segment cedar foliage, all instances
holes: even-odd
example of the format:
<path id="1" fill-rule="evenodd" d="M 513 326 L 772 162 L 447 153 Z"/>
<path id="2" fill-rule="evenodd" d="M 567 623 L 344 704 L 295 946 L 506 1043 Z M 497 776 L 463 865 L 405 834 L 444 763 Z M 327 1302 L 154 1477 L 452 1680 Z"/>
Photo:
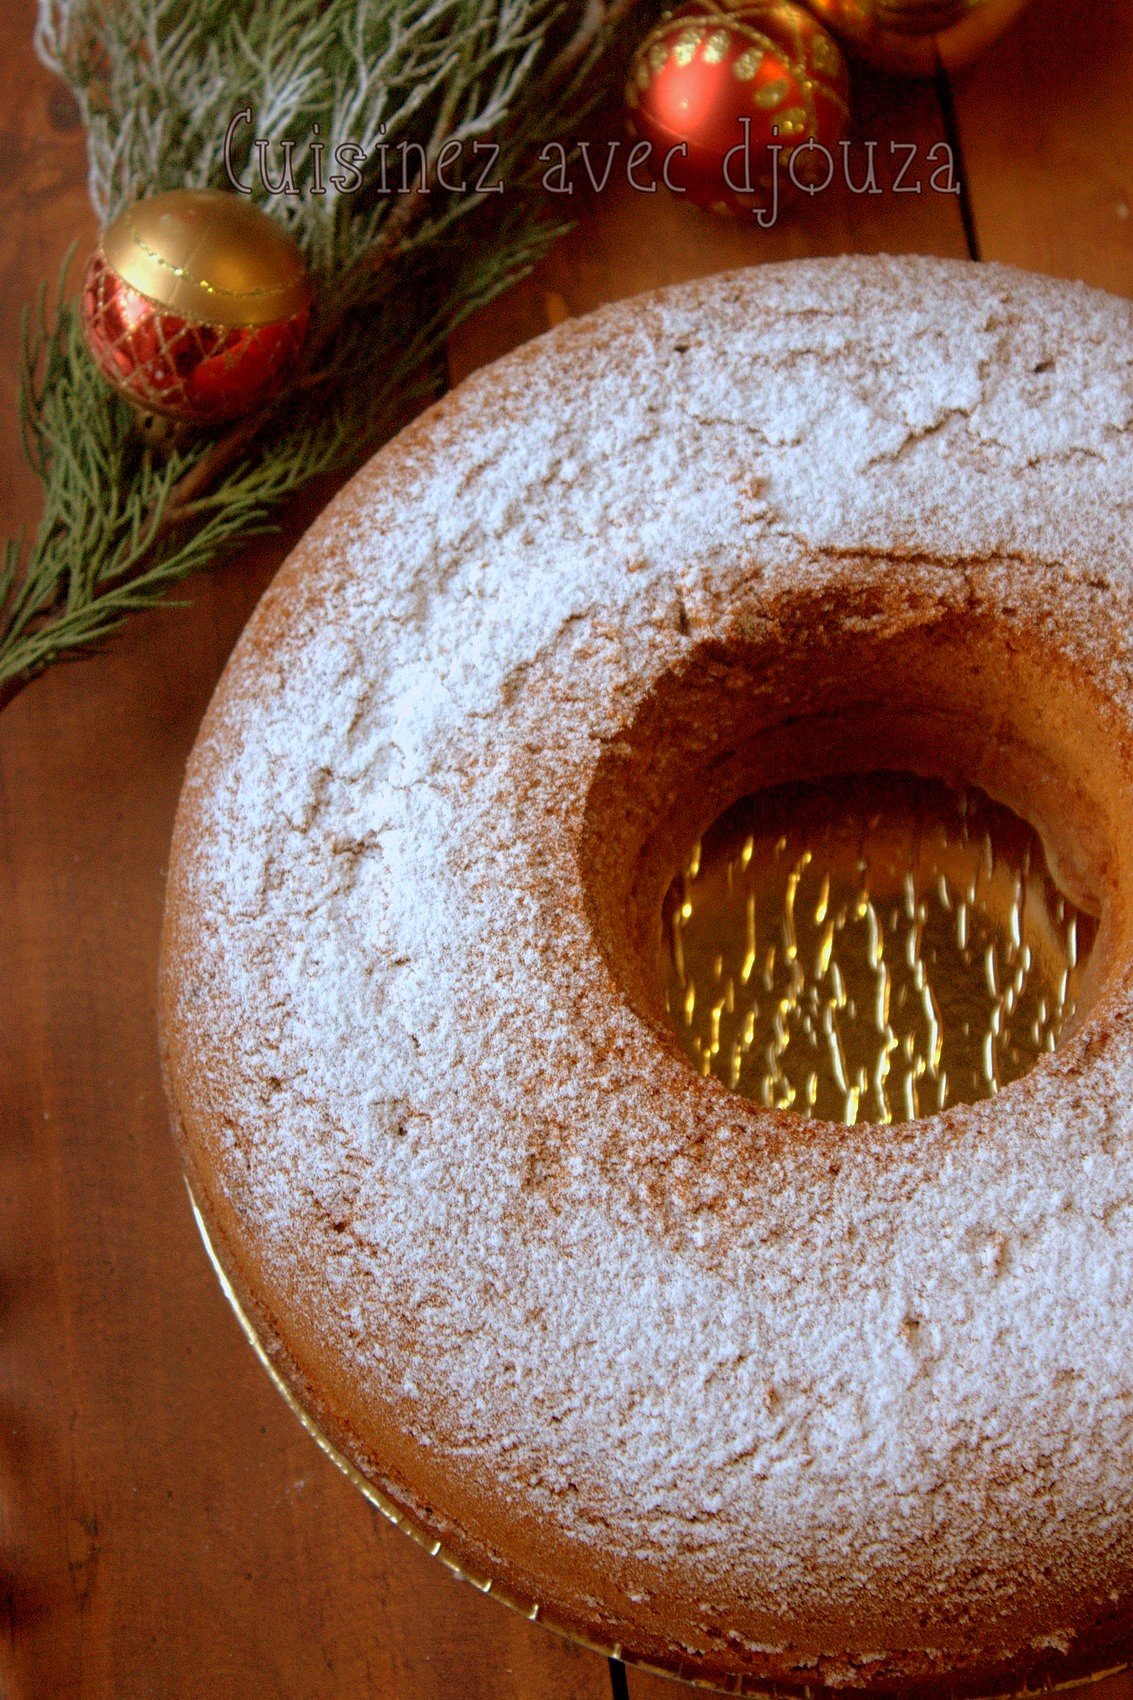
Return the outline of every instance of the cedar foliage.
<path id="1" fill-rule="evenodd" d="M 45 496 L 35 537 L 8 542 L 0 572 L 0 706 L 52 663 L 96 648 L 130 613 L 163 600 L 170 587 L 272 523 L 284 499 L 319 474 L 357 462 L 421 397 L 440 392 L 445 341 L 462 320 L 525 273 L 558 231 L 540 188 L 540 149 L 548 140 L 569 138 L 607 91 L 610 41 L 632 0 L 627 0 L 300 0 L 40 0 L 36 48 L 74 92 L 88 132 L 91 200 L 102 223 L 140 196 L 179 186 L 227 187 L 222 143 L 234 112 L 249 106 L 252 120 L 234 131 L 234 163 L 261 202 L 293 232 L 311 269 L 318 294 L 301 369 L 272 407 L 217 434 L 190 433 L 162 452 L 141 439 L 129 408 L 102 382 L 83 346 L 77 304 L 62 284 L 51 302 L 46 291 L 25 324 L 21 403 L 23 440 Z M 498 145 L 492 178 L 505 183 L 504 193 L 445 193 L 434 179 L 437 157 L 456 141 L 470 181 L 475 143 Z M 338 143 L 353 142 L 369 157 L 358 192 L 311 194 L 314 126 L 325 146 L 323 175 Z M 266 195 L 255 167 L 254 139 L 294 140 L 294 195 Z M 400 193 L 401 142 L 415 172 Z M 380 143 L 389 148 L 387 193 L 380 181 Z M 268 155 L 278 182 L 283 160 L 277 144 Z"/>

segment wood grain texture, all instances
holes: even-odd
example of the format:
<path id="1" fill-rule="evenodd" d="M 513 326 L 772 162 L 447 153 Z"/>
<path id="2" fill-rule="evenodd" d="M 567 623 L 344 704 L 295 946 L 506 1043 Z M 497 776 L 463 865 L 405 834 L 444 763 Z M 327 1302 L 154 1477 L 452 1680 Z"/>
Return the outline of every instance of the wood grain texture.
<path id="1" fill-rule="evenodd" d="M 192 587 L 193 607 L 142 618 L 103 659 L 48 675 L 0 718 L 0 1316 L 0 1575 L 9 1616 L 0 1644 L 0 1693 L 8 1700 L 79 1696 L 380 1696 L 395 1700 L 607 1700 L 607 1665 L 479 1598 L 374 1516 L 300 1430 L 271 1389 L 229 1315 L 194 1235 L 165 1121 L 155 1050 L 153 994 L 165 853 L 183 763 L 218 670 L 286 546 L 329 492 L 325 486 L 289 513 L 285 536 Z M 1117 209 L 1133 178 L 1128 90 L 1133 63 L 1127 0 L 1072 10 L 1061 0 L 1039 0 L 1018 32 L 955 88 L 980 245 L 986 255 L 1132 290 L 1128 223 Z M 840 190 L 788 212 L 772 234 L 617 185 L 581 207 L 579 229 L 522 285 L 463 329 L 450 351 L 455 378 L 565 316 L 645 288 L 763 260 L 851 249 L 965 253 L 958 202 L 936 194 L 858 198 Z M 35 519 L 37 489 L 19 458 L 12 412 L 18 309 L 54 271 L 68 241 L 91 242 L 83 140 L 66 97 L 30 55 L 33 0 L 10 0 L 0 11 L 0 122 L 6 149 L 0 192 L 0 492 L 6 522 Z M 930 146 L 945 132 L 933 89 L 859 77 L 858 135 Z M 675 1685 L 631 1672 L 632 1700 L 674 1700 Z M 1133 1687 L 1119 1681 L 1096 1700 L 1133 1700 Z M 1059 48 L 1054 23 L 1078 45 L 1073 66 Z"/>
<path id="2" fill-rule="evenodd" d="M 288 515 L 287 536 L 192 586 L 193 607 L 142 618 L 104 658 L 53 672 L 27 690 L 0 720 L 0 1110 L 0 1574 L 6 1621 L 0 1634 L 0 1694 L 7 1700 L 65 1700 L 81 1697 L 387 1697 L 391 1700 L 608 1700 L 607 1663 L 531 1625 L 459 1582 L 375 1514 L 308 1439 L 265 1379 L 226 1307 L 195 1234 L 166 1122 L 155 1044 L 155 968 L 166 853 L 183 764 L 218 670 L 282 553 L 328 493 L 326 487 Z M 31 56 L 32 0 L 0 8 L 5 173 L 0 188 L 1 472 L 5 526 L 35 521 L 38 491 L 19 458 L 13 408 L 19 309 L 56 270 L 68 242 L 92 243 L 82 135 L 65 95 Z"/>
<path id="3" fill-rule="evenodd" d="M 1128 0 L 1094 0 L 1087 6 L 1066 5 L 1064 0 L 1034 0 L 1014 28 L 996 47 L 956 80 L 954 97 L 981 256 L 1079 280 L 1122 294 L 1133 294 L 1133 13 Z"/>

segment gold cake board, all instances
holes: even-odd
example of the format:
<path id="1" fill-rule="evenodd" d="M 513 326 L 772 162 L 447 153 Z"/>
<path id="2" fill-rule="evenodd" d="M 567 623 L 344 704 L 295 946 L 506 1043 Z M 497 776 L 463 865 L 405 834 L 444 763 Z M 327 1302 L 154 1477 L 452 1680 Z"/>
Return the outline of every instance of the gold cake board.
<path id="1" fill-rule="evenodd" d="M 441 1541 L 416 1524 L 384 1494 L 334 1445 L 295 1395 L 264 1347 L 222 1264 L 187 1177 L 186 1188 L 196 1226 L 223 1293 L 253 1351 L 285 1403 L 316 1444 L 375 1509 L 458 1578 L 532 1622 L 538 1622 L 565 1639 L 599 1655 L 621 1661 L 650 1674 L 708 1692 L 742 1697 L 746 1700 L 784 1700 L 785 1694 L 799 1691 L 753 1685 L 754 1679 L 737 1676 L 721 1682 L 641 1658 L 618 1643 L 602 1644 L 554 1620 L 539 1603 L 527 1601 L 498 1586 L 491 1578 L 476 1574 L 449 1552 Z M 1022 1700 L 1027 1695 L 1062 1693 L 1091 1685 L 1131 1669 L 1127 1662 L 1067 1681 L 984 1696 L 979 1700 Z M 825 1689 L 806 1685 L 805 1695 L 826 1693 Z"/>

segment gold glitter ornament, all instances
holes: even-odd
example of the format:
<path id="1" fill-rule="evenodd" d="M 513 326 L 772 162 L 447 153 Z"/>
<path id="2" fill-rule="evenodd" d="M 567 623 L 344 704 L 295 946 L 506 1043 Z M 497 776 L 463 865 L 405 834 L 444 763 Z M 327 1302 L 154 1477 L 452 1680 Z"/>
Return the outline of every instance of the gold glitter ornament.
<path id="1" fill-rule="evenodd" d="M 820 183 L 849 121 L 849 80 L 841 49 L 810 12 L 793 0 L 691 0 L 663 16 L 640 43 L 631 61 L 625 91 L 628 129 L 649 148 L 648 170 L 694 204 L 722 214 L 747 214 L 776 205 L 779 199 L 817 175 Z"/>
<path id="2" fill-rule="evenodd" d="M 707 833 L 665 898 L 661 973 L 671 1020 L 692 1065 L 760 1103 L 833 1121 L 890 1123 L 988 1097 L 1032 1067 L 1057 1041 L 1075 1011 L 1082 973 L 1097 923 L 1057 891 L 1037 835 L 1013 814 L 974 789 L 958 795 L 942 784 L 895 774 L 875 774 L 759 793 L 736 804 Z"/>
<path id="3" fill-rule="evenodd" d="M 1013 24 L 1028 0 L 803 0 L 812 13 L 860 57 L 885 70 L 923 76 L 932 76 L 940 65 L 953 70 L 969 63 Z"/>
<path id="4" fill-rule="evenodd" d="M 155 415 L 200 425 L 219 423 L 247 413 L 269 401 L 294 365 L 306 335 L 313 290 L 299 250 L 281 224 L 240 195 L 211 190 L 180 190 L 149 197 L 130 206 L 109 225 L 88 265 L 81 300 L 84 337 L 101 373 L 144 416 Z"/>

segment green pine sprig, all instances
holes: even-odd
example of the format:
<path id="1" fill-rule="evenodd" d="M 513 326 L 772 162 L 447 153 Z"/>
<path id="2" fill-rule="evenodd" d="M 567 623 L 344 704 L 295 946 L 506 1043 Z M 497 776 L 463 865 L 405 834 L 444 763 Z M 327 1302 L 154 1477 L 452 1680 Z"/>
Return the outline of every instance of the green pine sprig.
<path id="1" fill-rule="evenodd" d="M 538 151 L 546 140 L 569 138 L 608 89 L 611 38 L 633 0 L 628 0 L 337 0 L 40 0 L 38 51 L 75 91 L 88 132 L 91 198 L 103 222 L 140 195 L 178 186 L 226 186 L 221 145 L 234 110 L 250 106 L 234 162 L 296 238 L 315 276 L 317 304 L 303 367 L 272 407 L 214 437 L 198 433 L 164 453 L 140 440 L 129 408 L 103 383 L 83 345 L 77 307 L 62 282 L 53 303 L 45 292 L 25 323 L 20 422 L 27 456 L 43 484 L 43 512 L 34 538 L 9 541 L 0 570 L 0 706 L 57 660 L 92 652 L 132 613 L 162 601 L 174 585 L 273 523 L 283 500 L 319 474 L 355 463 L 418 401 L 442 387 L 444 344 L 461 321 L 525 273 L 559 231 L 539 187 Z M 328 158 L 338 142 L 355 142 L 373 156 L 378 144 L 418 143 L 426 158 L 426 176 L 410 194 L 382 194 L 373 158 L 358 194 L 311 195 L 313 159 L 307 144 L 316 124 Z M 477 140 L 498 146 L 503 195 L 447 194 L 435 182 L 436 162 L 446 142 L 460 142 L 468 159 Z M 296 196 L 266 197 L 252 171 L 254 138 L 293 139 Z"/>

